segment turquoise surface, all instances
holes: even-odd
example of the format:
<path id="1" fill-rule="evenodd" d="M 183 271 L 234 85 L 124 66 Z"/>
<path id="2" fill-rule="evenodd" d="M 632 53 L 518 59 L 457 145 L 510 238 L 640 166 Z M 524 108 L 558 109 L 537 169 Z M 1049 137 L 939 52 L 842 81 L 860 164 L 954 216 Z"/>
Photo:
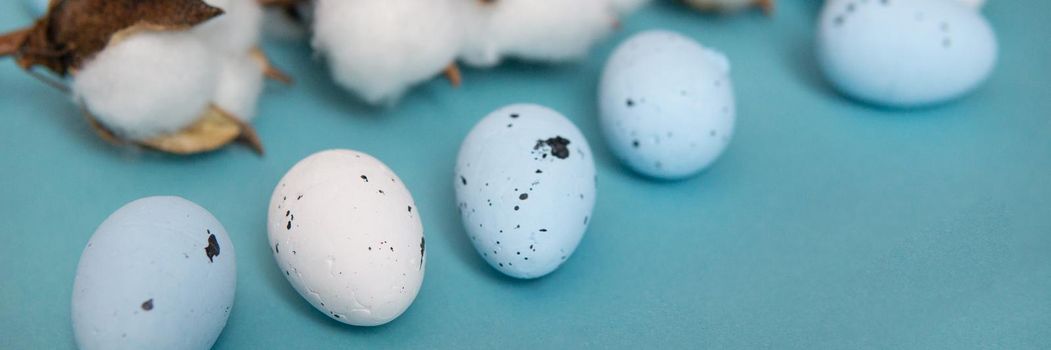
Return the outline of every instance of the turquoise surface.
<path id="1" fill-rule="evenodd" d="M 582 63 L 556 66 L 509 64 L 493 70 L 466 70 L 464 87 L 453 89 L 441 78 L 418 88 L 392 108 L 365 108 L 335 86 L 304 43 L 268 42 L 275 61 L 299 79 L 295 87 L 268 87 L 256 125 L 268 151 L 260 158 L 242 146 L 188 158 L 116 149 L 95 138 L 69 99 L 21 72 L 7 59 L 0 68 L 0 349 L 73 348 L 70 314 L 71 287 L 80 251 L 99 223 L 123 204 L 146 195 L 181 195 L 207 208 L 224 223 L 238 250 L 238 287 L 234 311 L 215 348 L 539 348 L 581 346 L 595 348 L 777 348 L 826 349 L 967 348 L 1051 349 L 1051 75 L 1047 65 L 1051 56 L 1051 2 L 992 0 L 985 11 L 999 34 L 1002 58 L 990 81 L 966 99 L 932 109 L 897 111 L 862 106 L 833 93 L 817 73 L 811 44 L 818 1 L 784 0 L 774 19 L 755 13 L 729 17 L 696 15 L 667 0 L 625 19 L 621 30 Z M 275 266 L 266 242 L 266 211 L 271 190 L 282 174 L 300 158 L 327 148 L 354 148 L 377 156 L 398 173 L 415 196 L 426 231 L 430 259 L 420 296 L 402 317 L 383 327 L 357 328 L 331 321 L 298 296 Z M 498 107 L 515 102 L 536 102 L 559 110 L 577 123 L 597 153 L 598 200 L 591 227 L 575 255 L 559 271 L 538 281 L 506 279 L 485 264 L 465 237 L 456 208 L 451 178 L 459 143 L 476 121 Z M 635 175 L 617 163 L 602 142 L 596 115 L 596 87 L 603 60 L 615 44 L 634 32 L 651 28 L 672 28 L 723 51 L 732 59 L 739 114 L 737 133 L 726 155 L 707 172 L 683 182 L 656 182 Z M 7 30 L 29 23 L 16 0 L 0 2 L 0 29 Z"/>

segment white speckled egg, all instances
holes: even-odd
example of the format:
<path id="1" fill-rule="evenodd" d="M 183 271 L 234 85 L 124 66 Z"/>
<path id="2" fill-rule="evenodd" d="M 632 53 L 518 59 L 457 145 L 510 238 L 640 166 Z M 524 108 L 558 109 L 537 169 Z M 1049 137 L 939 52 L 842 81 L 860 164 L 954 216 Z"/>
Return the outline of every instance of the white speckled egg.
<path id="1" fill-rule="evenodd" d="M 454 186 L 463 223 L 473 245 L 486 261 L 500 272 L 516 278 L 537 278 L 552 272 L 568 259 L 577 247 L 588 226 L 596 195 L 594 162 L 587 140 L 570 121 L 557 112 L 539 105 L 517 104 L 505 107 L 493 112 L 478 123 L 468 135 L 461 146 L 455 171 Z"/>
<path id="2" fill-rule="evenodd" d="M 599 103 L 601 123 L 606 140 L 615 155 L 631 168 L 645 175 L 665 179 L 678 179 L 690 176 L 708 167 L 723 153 L 732 137 L 736 113 L 729 62 L 723 54 L 702 46 L 691 39 L 677 33 L 661 30 L 654 30 L 636 34 L 618 46 L 608 60 L 600 82 Z"/>
<path id="3" fill-rule="evenodd" d="M 818 37 L 818 56 L 822 70 L 834 86 L 842 92 L 859 100 L 890 107 L 912 107 L 936 104 L 952 100 L 973 90 L 987 79 L 995 65 L 997 54 L 997 42 L 991 27 L 981 14 L 971 6 L 956 0 L 829 0 L 826 4 L 820 17 Z"/>
<path id="4" fill-rule="evenodd" d="M 117 210 L 98 227 L 81 255 L 73 288 L 72 307 L 72 320 L 76 343 L 80 349 L 210 349 L 225 326 L 233 304 L 236 285 L 235 250 L 223 226 L 207 210 L 180 197 L 149 197 L 134 201 Z"/>
<path id="5" fill-rule="evenodd" d="M 276 187 L 271 198 L 268 219 L 269 242 L 276 262 L 293 287 L 317 309 L 337 321 L 357 326 L 373 326 L 388 323 L 403 313 L 413 302 L 421 286 L 425 269 L 425 244 L 419 212 L 409 191 L 394 172 L 381 162 L 367 154 L 350 150 L 328 150 L 311 155 L 292 167 Z"/>

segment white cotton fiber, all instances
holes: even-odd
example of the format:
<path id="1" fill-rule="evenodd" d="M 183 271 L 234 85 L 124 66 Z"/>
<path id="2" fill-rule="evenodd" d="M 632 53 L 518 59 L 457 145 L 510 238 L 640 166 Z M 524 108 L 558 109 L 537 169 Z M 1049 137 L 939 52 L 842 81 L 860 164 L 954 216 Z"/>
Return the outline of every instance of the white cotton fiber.
<path id="1" fill-rule="evenodd" d="M 456 58 L 462 35 L 459 16 L 450 2 L 462 0 L 315 0 L 313 47 L 327 59 L 335 81 L 360 95 L 367 103 L 392 103 L 409 87 L 435 76 Z"/>
<path id="2" fill-rule="evenodd" d="M 474 18 L 464 22 L 469 26 L 465 46 L 461 51 L 461 59 L 468 64 L 478 66 L 488 66 L 499 62 L 502 57 L 513 57 L 527 60 L 556 62 L 582 58 L 595 43 L 613 30 L 616 22 L 616 12 L 608 0 L 499 0 L 486 4 L 472 0 L 460 0 L 478 8 L 461 11 Z"/>
<path id="3" fill-rule="evenodd" d="M 207 4 L 224 10 L 223 14 L 197 26 L 193 30 L 211 47 L 216 50 L 228 52 L 241 55 L 258 44 L 262 29 L 263 9 L 257 0 L 204 0 Z"/>
<path id="4" fill-rule="evenodd" d="M 614 10 L 621 14 L 629 13 L 634 11 L 640 7 L 650 2 L 652 0 L 608 0 Z"/>
<path id="5" fill-rule="evenodd" d="M 146 31 L 133 34 L 101 51 L 76 74 L 73 80 L 74 99 L 85 106 L 101 123 L 123 137 L 135 140 L 142 140 L 158 135 L 177 131 L 196 121 L 207 106 L 215 91 L 217 70 L 215 61 L 205 45 L 194 35 L 188 32 L 158 32 Z"/>
<path id="6" fill-rule="evenodd" d="M 220 59 L 218 84 L 213 101 L 217 106 L 243 121 L 249 121 L 255 116 L 257 101 L 264 87 L 264 80 L 263 63 L 250 53 L 239 55 L 225 55 Z"/>

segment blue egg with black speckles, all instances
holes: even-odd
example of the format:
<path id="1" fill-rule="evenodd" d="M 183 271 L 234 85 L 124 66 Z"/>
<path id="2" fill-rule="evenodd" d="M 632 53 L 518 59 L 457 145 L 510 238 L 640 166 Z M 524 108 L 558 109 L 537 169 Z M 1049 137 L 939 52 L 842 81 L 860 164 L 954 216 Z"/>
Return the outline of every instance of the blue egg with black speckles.
<path id="1" fill-rule="evenodd" d="M 223 226 L 205 209 L 180 197 L 148 197 L 131 202 L 110 215 L 96 230 L 81 255 L 73 287 L 72 306 L 72 321 L 76 343 L 80 349 L 208 349 L 214 344 L 224 327 L 233 305 L 236 285 L 235 250 Z"/>
<path id="2" fill-rule="evenodd" d="M 588 227 L 596 197 L 596 176 L 594 163 L 588 142 L 573 123 L 556 111 L 535 104 L 515 104 L 498 109 L 480 121 L 462 142 L 455 170 L 454 185 L 462 220 L 470 240 L 479 253 L 492 267 L 509 276 L 526 279 L 547 275 L 563 264 L 576 249 Z"/>
<path id="3" fill-rule="evenodd" d="M 735 102 L 728 59 L 720 52 L 702 46 L 693 40 L 678 33 L 661 30 L 652 30 L 635 35 L 618 46 L 606 63 L 599 89 L 600 121 L 607 143 L 615 155 L 629 167 L 642 174 L 661 179 L 682 179 L 696 174 L 712 165 L 725 151 L 733 135 L 736 113 Z"/>
<path id="4" fill-rule="evenodd" d="M 992 28 L 975 6 L 956 0 L 831 0 L 826 2 L 820 18 L 817 40 L 820 66 L 828 80 L 841 92 L 858 100 L 882 106 L 901 108 L 929 106 L 956 99 L 976 89 L 991 74 L 997 59 L 997 42 Z"/>

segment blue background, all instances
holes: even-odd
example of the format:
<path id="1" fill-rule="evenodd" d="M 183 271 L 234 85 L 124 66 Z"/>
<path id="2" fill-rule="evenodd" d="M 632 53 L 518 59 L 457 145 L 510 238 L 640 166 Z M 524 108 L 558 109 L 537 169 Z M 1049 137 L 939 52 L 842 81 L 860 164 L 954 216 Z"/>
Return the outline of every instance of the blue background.
<path id="1" fill-rule="evenodd" d="M 643 347 L 788 348 L 1051 348 L 1051 28 L 1051 2 L 992 0 L 985 10 L 1001 40 L 1001 61 L 990 81 L 968 98 L 933 109 L 898 111 L 861 106 L 834 93 L 823 81 L 813 60 L 813 31 L 819 1 L 783 1 L 774 19 L 751 13 L 735 16 L 704 16 L 666 0 L 624 19 L 622 29 L 596 49 L 585 63 L 550 66 L 508 64 L 493 70 L 466 70 L 464 87 L 453 89 L 441 78 L 421 86 L 392 108 L 366 108 L 335 86 L 305 43 L 273 41 L 266 44 L 275 61 L 298 79 L 295 87 L 269 86 L 255 124 L 268 149 L 263 158 L 240 146 L 187 158 L 114 148 L 93 136 L 68 98 L 19 71 L 9 59 L 0 63 L 0 315 L 0 349 L 74 347 L 69 315 L 71 288 L 80 251 L 99 223 L 125 203 L 147 195 L 178 194 L 207 208 L 225 224 L 237 247 L 239 272 L 236 305 L 216 348 L 411 347 L 415 348 Z M 327 148 L 353 148 L 378 156 L 400 175 L 416 198 L 426 231 L 430 258 L 423 287 L 413 306 L 395 322 L 374 329 L 345 326 L 316 311 L 293 291 L 274 263 L 266 241 L 266 210 L 273 185 L 296 160 Z M 590 230 L 569 262 L 549 277 L 532 281 L 509 280 L 485 265 L 465 237 L 454 201 L 452 171 L 460 142 L 478 118 L 512 102 L 537 102 L 561 111 L 578 124 L 596 152 L 600 196 Z M 739 114 L 736 134 L 727 153 L 713 168 L 690 180 L 667 183 L 640 178 L 618 164 L 603 144 L 597 123 L 596 86 L 604 59 L 619 40 L 648 28 L 671 28 L 725 52 L 732 59 Z M 30 23 L 16 0 L 0 2 L 0 29 L 7 30 Z"/>

